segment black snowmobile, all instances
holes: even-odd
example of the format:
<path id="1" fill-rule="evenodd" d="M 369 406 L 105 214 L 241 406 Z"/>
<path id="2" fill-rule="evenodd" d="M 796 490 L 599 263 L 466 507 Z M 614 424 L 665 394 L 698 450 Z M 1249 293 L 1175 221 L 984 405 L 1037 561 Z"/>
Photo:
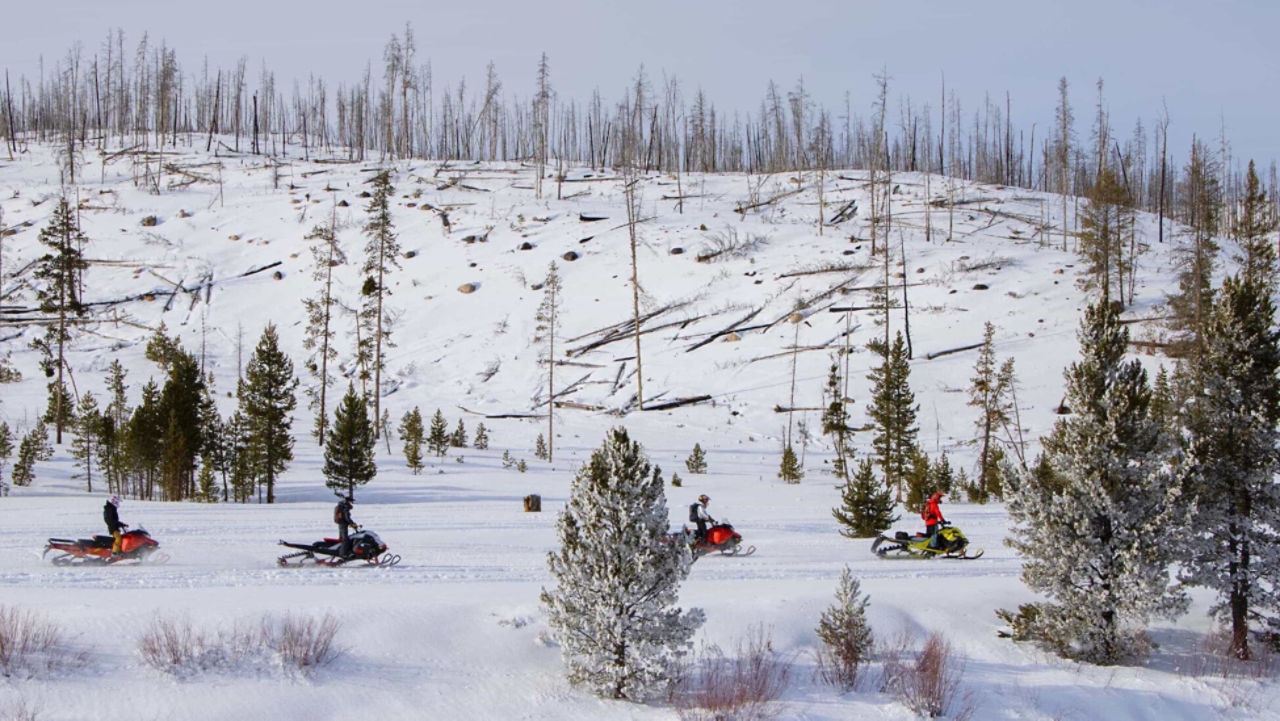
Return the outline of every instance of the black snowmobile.
<path id="1" fill-rule="evenodd" d="M 296 543 L 280 540 L 279 544 L 299 551 L 278 557 L 278 565 L 283 567 L 306 565 L 308 561 L 315 565 L 337 566 L 356 561 L 362 561 L 371 566 L 387 567 L 396 565 L 402 557 L 388 552 L 388 548 L 374 532 L 360 528 L 349 537 L 349 551 L 344 554 L 341 539 L 327 538 L 310 544 Z"/>

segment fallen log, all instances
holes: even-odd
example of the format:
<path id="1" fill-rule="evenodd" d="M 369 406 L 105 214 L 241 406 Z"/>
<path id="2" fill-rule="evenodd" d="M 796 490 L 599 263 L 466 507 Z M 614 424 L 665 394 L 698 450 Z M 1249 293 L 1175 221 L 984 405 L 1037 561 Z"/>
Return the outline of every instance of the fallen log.
<path id="1" fill-rule="evenodd" d="M 745 316 L 732 324 L 728 327 L 714 333 L 707 338 L 686 349 L 686 352 L 691 352 L 706 345 L 723 336 L 735 331 L 743 324 L 751 320 L 763 310 L 763 306 L 753 310 Z"/>
<path id="2" fill-rule="evenodd" d="M 746 205 L 740 205 L 734 208 L 734 212 L 745 215 L 747 211 L 774 203 L 785 198 L 798 194 L 804 191 L 805 187 L 801 187 L 794 190 L 788 191 L 764 200 Z"/>
<path id="3" fill-rule="evenodd" d="M 928 360 L 947 355 L 979 348 L 984 344 L 982 342 L 973 344 L 947 349 L 926 354 L 925 357 Z"/>
<path id="4" fill-rule="evenodd" d="M 679 398 L 661 403 L 647 405 L 640 410 L 645 411 L 654 411 L 663 410 L 695 404 L 711 400 L 711 395 L 701 395 L 693 397 Z"/>

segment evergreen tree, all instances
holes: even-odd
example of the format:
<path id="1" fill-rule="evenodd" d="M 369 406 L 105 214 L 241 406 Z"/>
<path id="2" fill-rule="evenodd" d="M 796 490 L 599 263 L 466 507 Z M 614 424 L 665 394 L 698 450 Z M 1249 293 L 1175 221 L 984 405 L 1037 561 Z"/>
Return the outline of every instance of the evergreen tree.
<path id="1" fill-rule="evenodd" d="M 1275 479 L 1280 467 L 1280 335 L 1277 331 L 1269 284 L 1245 278 L 1227 278 L 1216 299 L 1207 323 L 1204 367 L 1185 375 L 1184 383 L 1192 384 L 1178 421 L 1185 446 L 1180 471 L 1191 500 L 1190 532 L 1180 537 L 1184 580 L 1216 591 L 1219 600 L 1210 612 L 1231 624 L 1231 652 L 1239 659 L 1250 659 L 1249 624 L 1260 620 L 1280 632 L 1280 486 Z"/>
<path id="2" fill-rule="evenodd" d="M 9 488 L 8 484 L 4 481 L 4 472 L 9 460 L 12 456 L 14 449 L 14 435 L 7 422 L 0 421 L 0 496 L 8 495 Z"/>
<path id="3" fill-rule="evenodd" d="M 442 457 L 446 454 L 449 447 L 449 438 L 446 421 L 441 411 L 437 409 L 432 419 L 428 433 L 427 440 L 428 450 L 438 457 Z"/>
<path id="4" fill-rule="evenodd" d="M 477 426 L 473 440 L 473 448 L 480 450 L 487 450 L 489 446 L 489 441 L 488 430 L 484 424 L 481 423 Z"/>
<path id="5" fill-rule="evenodd" d="M 913 512 L 922 510 L 929 495 L 937 489 L 934 487 L 931 462 L 927 454 L 921 450 L 917 449 L 913 457 L 911 466 L 907 478 L 907 494 L 905 507 Z"/>
<path id="6" fill-rule="evenodd" d="M 547 444 L 544 454 L 536 457 L 549 461 L 553 460 L 554 446 L 555 388 L 554 383 L 555 357 L 555 345 L 559 328 L 561 309 L 561 284 L 556 263 L 552 261 L 542 284 L 543 297 L 536 315 L 535 344 L 545 344 L 545 361 L 547 369 L 548 413 Z"/>
<path id="7" fill-rule="evenodd" d="M 232 497 L 236 502 L 247 503 L 252 498 L 255 482 L 254 469 L 257 465 L 254 447 L 251 442 L 248 422 L 241 410 L 235 410 L 226 426 L 228 452 L 224 460 L 223 474 L 228 478 Z"/>
<path id="8" fill-rule="evenodd" d="M 1132 270 L 1124 252 L 1125 245 L 1133 226 L 1133 215 L 1130 196 L 1109 167 L 1103 166 L 1098 174 L 1081 217 L 1080 250 L 1086 262 L 1086 287 L 1097 291 L 1102 299 L 1117 302 L 1124 306 L 1124 280 Z"/>
<path id="9" fill-rule="evenodd" d="M 794 484 L 798 483 L 803 477 L 804 473 L 792 448 L 791 444 L 786 444 L 783 450 L 778 477 L 787 483 Z"/>
<path id="10" fill-rule="evenodd" d="M 1009 423 L 1012 404 L 1009 397 L 1014 382 L 1012 359 L 1008 359 L 1003 366 L 997 369 L 993 340 L 995 327 L 988 321 L 984 329 L 983 341 L 971 380 L 969 405 L 978 409 L 979 415 L 975 423 L 979 448 L 977 475 L 975 483 L 983 503 L 991 496 L 1000 497 L 1000 462 L 1004 455 L 997 443 L 996 434 Z"/>
<path id="11" fill-rule="evenodd" d="M 1168 373 L 1162 364 L 1157 372 L 1153 385 L 1150 412 L 1153 420 L 1163 429 L 1172 430 L 1174 426 L 1174 419 L 1176 412 L 1176 402 Z"/>
<path id="12" fill-rule="evenodd" d="M 1042 608 L 1043 636 L 1075 658 L 1101 664 L 1119 664 L 1142 655 L 1145 623 L 1152 615 L 1175 614 L 1185 606 L 1185 599 L 1169 585 L 1170 558 L 1181 543 L 1174 514 L 1177 491 L 1165 463 L 1168 444 L 1150 413 L 1151 392 L 1141 362 L 1124 359 L 1129 336 L 1110 303 L 1089 306 L 1079 332 L 1081 359 L 1065 370 L 1067 404 L 1073 414 L 1058 420 L 1050 436 L 1041 440 L 1052 474 L 1025 472 L 1011 474 L 1008 491 L 1009 512 L 1016 525 L 1009 543 L 1024 557 L 1022 579 L 1032 589 L 1053 599 Z"/>
<path id="13" fill-rule="evenodd" d="M 943 452 L 934 463 L 931 469 L 930 473 L 932 481 L 933 490 L 949 496 L 953 493 L 955 486 L 955 480 L 951 465 L 947 453 Z"/>
<path id="14" fill-rule="evenodd" d="M 315 419 L 313 434 L 320 446 L 324 446 L 328 420 L 328 390 L 334 379 L 329 366 L 338 359 L 338 351 L 335 345 L 334 315 L 340 306 L 333 290 L 335 269 L 346 263 L 346 258 L 336 238 L 336 217 L 327 225 L 316 226 L 306 238 L 314 242 L 311 248 L 314 265 L 312 279 L 319 284 L 318 294 L 303 300 L 307 320 L 302 347 L 311 353 L 306 362 L 306 368 L 315 379 L 315 384 L 307 386 L 306 391 Z"/>
<path id="15" fill-rule="evenodd" d="M 244 381 L 239 385 L 240 407 L 244 416 L 256 463 L 255 476 L 266 485 L 267 503 L 274 503 L 275 478 L 285 470 L 292 459 L 293 438 L 290 432 L 292 421 L 291 413 L 296 406 L 295 391 L 299 383 L 294 374 L 293 363 L 279 348 L 275 324 L 268 323 L 246 368 Z"/>
<path id="16" fill-rule="evenodd" d="M 841 389 L 839 374 L 840 367 L 838 363 L 833 361 L 830 367 L 823 397 L 827 400 L 821 420 L 823 434 L 831 437 L 836 456 L 833 472 L 842 483 L 848 480 L 847 465 L 850 454 L 847 441 L 851 432 L 844 394 Z"/>
<path id="17" fill-rule="evenodd" d="M 29 486 L 35 478 L 34 470 L 36 462 L 50 460 L 54 454 L 49 439 L 47 426 L 43 423 L 38 423 L 24 435 L 19 445 L 17 458 L 14 465 L 12 476 L 13 485 L 20 486 Z"/>
<path id="18" fill-rule="evenodd" d="M 875 477 L 873 462 L 868 459 L 860 462 L 856 472 L 841 488 L 841 506 L 832 510 L 833 515 L 841 525 L 840 534 L 848 538 L 871 538 L 888 529 L 899 517 L 893 514 L 894 505 L 891 495 L 886 486 Z"/>
<path id="19" fill-rule="evenodd" d="M 685 462 L 686 468 L 690 474 L 705 474 L 707 471 L 707 466 L 705 454 L 699 443 L 696 443 L 690 455 Z"/>
<path id="20" fill-rule="evenodd" d="M 1242 279 L 1259 285 L 1272 295 L 1276 292 L 1277 254 L 1273 242 L 1278 222 L 1274 206 L 1258 178 L 1252 159 L 1247 170 L 1245 194 L 1241 204 L 1238 218 L 1232 230 L 1242 253 L 1237 259 L 1240 263 Z"/>
<path id="21" fill-rule="evenodd" d="M 104 420 L 99 410 L 96 399 L 91 391 L 87 391 L 81 396 L 75 419 L 75 437 L 70 445 L 75 468 L 82 468 L 87 492 L 93 492 L 93 469 L 95 464 L 101 466 L 98 440 L 101 434 L 100 427 Z M 72 477 L 82 477 L 79 473 Z"/>
<path id="22" fill-rule="evenodd" d="M 363 485 L 373 479 L 377 471 L 374 456 L 376 437 L 369 419 L 366 401 L 356 394 L 353 384 L 349 384 L 349 388 L 335 412 L 335 417 L 325 447 L 323 471 L 327 487 L 352 496 L 356 486 Z"/>
<path id="23" fill-rule="evenodd" d="M 1168 299 L 1174 316 L 1173 327 L 1180 335 L 1174 350 L 1180 354 L 1198 360 L 1205 350 L 1203 335 L 1212 302 L 1212 284 L 1218 246 L 1215 238 L 1221 217 L 1221 191 L 1217 178 L 1219 169 L 1202 142 L 1193 141 L 1190 161 L 1185 171 L 1179 194 L 1182 218 L 1187 227 L 1180 246 L 1176 249 L 1178 269 L 1178 293 Z"/>
<path id="24" fill-rule="evenodd" d="M 896 490 L 895 500 L 902 501 L 904 486 L 916 453 L 918 429 L 916 418 L 918 407 L 909 384 L 910 369 L 902 334 L 898 332 L 894 343 L 888 347 L 881 341 L 872 341 L 868 347 L 882 358 L 882 364 L 874 368 L 868 376 L 873 385 L 871 402 L 868 412 L 876 429 L 872 443 L 876 461 L 885 475 L 886 486 Z"/>
<path id="25" fill-rule="evenodd" d="M 159 472 L 164 442 L 164 434 L 167 429 L 167 416 L 165 426 L 161 426 L 160 391 L 153 379 L 148 381 L 141 390 L 140 402 L 129 419 L 126 435 L 126 447 L 127 463 L 131 474 L 137 478 L 136 490 L 140 498 L 149 500 L 153 498 L 154 483 Z"/>
<path id="26" fill-rule="evenodd" d="M 535 458 L 542 460 L 548 460 L 548 450 L 546 441 L 543 435 L 540 432 L 536 439 L 534 453 Z"/>
<path id="27" fill-rule="evenodd" d="M 196 501 L 203 503 L 218 503 L 219 492 L 216 483 L 214 464 L 207 458 L 202 458 L 197 479 L 197 490 Z"/>
<path id="28" fill-rule="evenodd" d="M 160 470 L 161 474 L 161 484 L 164 495 L 163 500 L 176 501 L 195 495 L 193 487 L 188 494 L 185 481 L 188 469 L 187 465 L 190 454 L 184 434 L 180 432 L 177 414 L 171 411 L 168 416 L 167 429 L 165 435 L 166 441 L 163 445 Z"/>
<path id="29" fill-rule="evenodd" d="M 41 312 L 56 315 L 56 322 L 47 324 L 44 336 L 32 344 L 42 352 L 45 375 L 56 379 L 51 385 L 54 395 L 51 402 L 56 433 L 56 442 L 61 446 L 64 427 L 70 422 L 70 397 L 66 394 L 64 377 L 66 347 L 71 339 L 71 330 L 76 319 L 86 314 L 87 310 L 80 297 L 80 290 L 83 286 L 83 274 L 88 265 L 82 254 L 83 245 L 87 240 L 80 229 L 76 215 L 66 198 L 61 197 L 54 209 L 50 224 L 40 232 L 38 239 L 48 250 L 38 259 L 34 275 L 38 284 L 36 294 Z"/>
<path id="30" fill-rule="evenodd" d="M 541 592 L 550 625 L 560 643 L 568 679 L 604 697 L 640 701 L 660 693 L 671 676 L 676 658 L 690 648 L 692 635 L 705 618 L 698 608 L 685 612 L 676 606 L 679 585 L 688 574 L 693 559 L 687 543 L 670 543 L 668 511 L 662 484 L 655 478 L 640 447 L 621 427 L 613 429 L 571 482 L 569 500 L 556 522 L 560 548 L 548 554 L 548 565 L 558 587 Z"/>
<path id="31" fill-rule="evenodd" d="M 455 448 L 467 448 L 467 432 L 463 420 L 460 418 L 457 425 L 450 437 L 450 445 Z"/>
<path id="32" fill-rule="evenodd" d="M 55 380 L 47 384 L 47 404 L 45 412 L 41 418 L 42 422 L 52 425 L 56 428 L 69 428 L 75 424 L 74 396 L 67 388 L 65 384 L 60 384 Z"/>
<path id="33" fill-rule="evenodd" d="M 362 268 L 365 278 L 359 315 L 362 332 L 358 354 L 360 361 L 362 383 L 371 376 L 373 381 L 372 393 L 366 388 L 367 399 L 373 403 L 373 419 L 381 418 L 382 373 L 385 368 L 385 350 L 394 346 L 390 339 L 391 321 L 385 302 L 390 293 L 386 277 L 399 267 L 400 248 L 391 219 L 389 205 L 394 193 L 390 170 L 382 170 L 370 181 L 373 188 L 369 204 L 365 209 L 370 218 L 363 229 L 368 239 L 365 248 L 365 260 Z M 375 438 L 381 432 L 375 427 Z"/>
<path id="34" fill-rule="evenodd" d="M 166 500 L 179 501 L 195 494 L 195 472 L 196 460 L 203 449 L 201 409 L 207 394 L 198 359 L 174 341 L 155 356 L 167 376 L 159 396 L 155 420 L 166 455 L 162 462 L 165 479 Z"/>
<path id="35" fill-rule="evenodd" d="M 422 446 L 424 442 L 424 426 L 419 408 L 415 406 L 412 410 L 403 415 L 399 428 L 399 438 L 403 444 L 403 451 L 406 463 L 414 475 L 420 474 L 423 468 Z"/>
<path id="36" fill-rule="evenodd" d="M 214 378 L 211 372 L 207 377 L 201 398 L 198 412 L 199 422 L 199 434 L 202 442 L 201 459 L 201 473 L 206 465 L 211 466 L 211 473 L 220 472 L 222 477 L 222 502 L 228 500 L 227 474 L 230 439 L 226 424 L 220 415 L 214 397 Z M 202 494 L 202 479 L 197 476 L 197 494 Z M 216 502 L 218 498 L 212 498 L 206 502 Z"/>
<path id="37" fill-rule="evenodd" d="M 843 569 L 837 590 L 835 604 L 822 612 L 816 634 L 824 645 L 821 657 L 824 676 L 827 681 L 848 690 L 855 689 L 861 668 L 869 662 L 874 643 L 872 631 L 866 613 L 870 598 L 861 592 L 860 583 L 847 566 Z"/>
<path id="38" fill-rule="evenodd" d="M 128 422 L 132 414 L 127 398 L 126 372 L 118 359 L 113 359 L 108 371 L 106 386 L 109 396 L 101 427 L 100 448 L 99 454 L 108 483 L 108 490 L 115 493 L 123 493 L 125 475 L 128 470 L 127 438 Z"/>

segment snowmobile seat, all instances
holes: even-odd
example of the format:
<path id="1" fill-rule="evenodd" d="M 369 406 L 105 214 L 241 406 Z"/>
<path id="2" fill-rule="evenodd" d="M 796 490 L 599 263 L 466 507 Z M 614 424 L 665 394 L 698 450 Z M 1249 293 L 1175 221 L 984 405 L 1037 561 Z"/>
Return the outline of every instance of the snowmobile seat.
<path id="1" fill-rule="evenodd" d="M 109 535 L 95 535 L 91 543 L 94 547 L 111 547 L 114 543 L 113 537 Z"/>
<path id="2" fill-rule="evenodd" d="M 895 539 L 904 541 L 909 539 L 910 537 L 908 533 L 904 531 L 897 531 L 895 534 Z"/>

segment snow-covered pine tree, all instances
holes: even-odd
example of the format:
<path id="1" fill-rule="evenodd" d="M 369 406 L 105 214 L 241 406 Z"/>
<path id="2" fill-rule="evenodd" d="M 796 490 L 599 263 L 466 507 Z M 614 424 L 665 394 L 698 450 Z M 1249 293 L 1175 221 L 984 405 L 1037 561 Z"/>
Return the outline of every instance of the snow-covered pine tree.
<path id="1" fill-rule="evenodd" d="M 478 450 L 487 450 L 489 446 L 488 428 L 482 423 L 478 423 L 472 442 L 474 448 Z"/>
<path id="2" fill-rule="evenodd" d="M 463 419 L 460 418 L 454 430 L 450 436 L 450 445 L 455 448 L 467 448 L 467 433 Z"/>
<path id="3" fill-rule="evenodd" d="M 1276 251 L 1273 241 L 1278 222 L 1275 207 L 1266 190 L 1261 185 L 1255 169 L 1255 163 L 1251 160 L 1247 169 L 1245 194 L 1240 206 L 1238 218 L 1231 230 L 1240 246 L 1241 254 L 1237 259 L 1241 265 L 1242 279 L 1259 282 L 1274 294 L 1276 283 Z"/>
<path id="4" fill-rule="evenodd" d="M 1260 621 L 1280 632 L 1280 486 L 1275 479 L 1280 467 L 1280 376 L 1280 338 L 1277 334 L 1268 281 L 1228 278 L 1215 298 L 1205 331 L 1206 351 L 1202 365 L 1182 374 L 1187 400 L 1177 418 L 1185 448 L 1179 470 L 1191 499 L 1189 530 L 1179 539 L 1185 581 L 1215 590 L 1219 600 L 1210 612 L 1230 623 L 1232 655 L 1243 660 L 1250 659 L 1249 623 Z"/>
<path id="5" fill-rule="evenodd" d="M 1011 471 L 1007 481 L 1008 510 L 1016 526 L 1009 543 L 1024 557 L 1022 576 L 1028 587 L 1052 599 L 1042 607 L 1039 634 L 1071 657 L 1108 666 L 1140 657 L 1145 649 L 1145 624 L 1152 615 L 1172 615 L 1185 609 L 1185 598 L 1170 583 L 1170 559 L 1181 543 L 1176 516 L 1177 491 L 1167 464 L 1168 442 L 1149 410 L 1151 392 L 1140 361 L 1124 359 L 1129 336 L 1115 309 L 1105 300 L 1087 308 L 1078 335 L 1082 357 L 1065 371 L 1066 403 L 1073 414 L 1058 420 L 1051 434 L 1042 441 L 1049 472 Z"/>
<path id="6" fill-rule="evenodd" d="M 449 437 L 446 421 L 441 411 L 438 408 L 432 418 L 427 439 L 427 444 L 429 451 L 433 453 L 438 457 L 442 457 L 446 454 L 449 447 Z"/>
<path id="7" fill-rule="evenodd" d="M 640 701 L 659 693 L 670 677 L 674 661 L 691 646 L 691 637 L 705 617 L 700 608 L 683 611 L 676 605 L 679 585 L 687 575 L 693 560 L 687 543 L 670 542 L 667 504 L 661 482 L 653 473 L 638 443 L 632 442 L 624 428 L 614 428 L 571 482 L 569 501 L 556 522 L 560 548 L 548 554 L 548 566 L 557 582 L 556 589 L 541 591 L 549 623 L 560 643 L 569 681 L 584 685 L 602 697 Z"/>
<path id="8" fill-rule="evenodd" d="M 839 375 L 840 363 L 833 359 L 823 393 L 826 403 L 821 420 L 823 434 L 831 437 L 836 456 L 833 473 L 842 483 L 848 480 L 847 469 L 849 450 L 846 443 L 850 430 L 848 423 L 848 415 Z"/>
<path id="9" fill-rule="evenodd" d="M 873 461 L 865 459 L 859 463 L 856 473 L 845 484 L 841 490 L 841 506 L 832 510 L 832 514 L 842 526 L 839 530 L 840 534 L 848 538 L 871 538 L 888 529 L 900 517 L 893 515 L 894 503 L 887 487 L 875 477 Z"/>
<path id="10" fill-rule="evenodd" d="M 0 421 L 0 496 L 8 495 L 9 488 L 8 484 L 4 481 L 4 472 L 9 460 L 12 455 L 14 448 L 14 436 L 7 422 Z"/>
<path id="11" fill-rule="evenodd" d="M 424 426 L 419 408 L 415 406 L 412 410 L 405 413 L 398 428 L 399 438 L 403 444 L 403 451 L 407 466 L 414 475 L 419 475 L 424 466 L 422 454 L 422 446 L 424 442 Z"/>
<path id="12" fill-rule="evenodd" d="M 349 383 L 348 390 L 340 402 L 326 442 L 323 471 L 326 478 L 326 486 L 339 492 L 354 495 L 355 487 L 370 482 L 377 472 L 374 456 L 376 439 L 368 413 L 367 403 L 354 391 L 354 385 Z"/>
<path id="13" fill-rule="evenodd" d="M 61 446 L 63 429 L 71 420 L 73 399 L 66 392 L 64 379 L 66 347 L 71 340 L 74 319 L 87 314 L 87 308 L 81 301 L 80 292 L 83 288 L 83 275 L 88 265 L 81 252 L 87 240 L 79 226 L 78 215 L 63 196 L 54 208 L 50 224 L 40 232 L 38 239 L 49 250 L 37 259 L 34 275 L 37 284 L 36 295 L 41 311 L 58 321 L 46 325 L 44 337 L 35 339 L 31 345 L 42 352 L 46 374 L 54 378 L 50 385 L 53 394 L 50 402 L 57 443 Z"/>
<path id="14" fill-rule="evenodd" d="M 535 441 L 534 457 L 543 460 L 548 460 L 548 448 L 547 443 L 543 435 L 540 432 Z"/>
<path id="15" fill-rule="evenodd" d="M 307 369 L 317 382 L 306 387 L 310 407 L 315 415 L 313 433 L 319 445 L 323 447 L 328 424 L 328 388 L 334 380 L 328 366 L 339 357 L 335 342 L 334 316 L 339 308 L 338 300 L 333 291 L 334 270 L 347 262 L 336 236 L 336 207 L 329 224 L 316 226 L 305 239 L 314 241 L 311 249 L 314 263 L 312 278 L 319 286 L 315 296 L 303 300 L 307 321 L 304 332 L 303 347 L 311 353 L 306 362 Z"/>

